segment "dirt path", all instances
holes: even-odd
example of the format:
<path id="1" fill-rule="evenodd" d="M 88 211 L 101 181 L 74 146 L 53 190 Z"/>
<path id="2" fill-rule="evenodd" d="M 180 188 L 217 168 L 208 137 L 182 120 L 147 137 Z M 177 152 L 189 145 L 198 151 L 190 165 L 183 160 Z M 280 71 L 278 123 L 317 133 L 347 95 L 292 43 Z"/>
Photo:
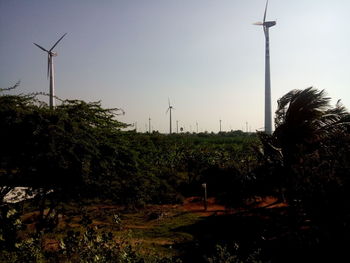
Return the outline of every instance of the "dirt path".
<path id="1" fill-rule="evenodd" d="M 181 210 L 199 214 L 200 215 L 204 217 L 210 216 L 216 214 L 223 214 L 228 212 L 228 209 L 223 205 L 218 204 L 215 199 L 216 198 L 208 198 L 207 203 L 207 209 L 205 210 L 204 206 L 204 202 L 198 197 L 190 197 L 185 199 L 184 203 L 180 206 L 179 207 Z"/>
<path id="2" fill-rule="evenodd" d="M 245 211 L 248 208 L 236 208 L 234 209 L 225 207 L 224 205 L 219 204 L 214 197 L 208 199 L 207 204 L 207 208 L 205 211 L 203 200 L 199 197 L 190 197 L 186 198 L 183 204 L 179 206 L 179 209 L 193 213 L 196 213 L 204 217 L 207 217 L 213 215 L 233 214 L 239 212 Z M 248 204 L 249 208 L 275 208 L 284 207 L 288 205 L 286 203 L 278 202 L 277 198 L 271 197 L 257 197 L 255 201 Z"/>

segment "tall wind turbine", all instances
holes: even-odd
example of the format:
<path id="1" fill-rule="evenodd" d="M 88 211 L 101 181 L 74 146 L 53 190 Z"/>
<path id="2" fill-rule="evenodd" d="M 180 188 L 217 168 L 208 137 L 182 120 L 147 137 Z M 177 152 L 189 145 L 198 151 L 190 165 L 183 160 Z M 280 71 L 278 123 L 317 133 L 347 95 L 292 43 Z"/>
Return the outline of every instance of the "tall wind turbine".
<path id="1" fill-rule="evenodd" d="M 49 91 L 49 96 L 50 96 L 49 100 L 49 104 L 50 108 L 53 108 L 55 106 L 54 93 L 54 74 L 53 57 L 57 56 L 57 52 L 53 52 L 53 50 L 57 45 L 63 38 L 67 33 L 66 33 L 51 47 L 52 48 L 48 50 L 35 43 L 32 43 L 42 50 L 46 52 L 47 52 L 48 56 L 47 76 L 50 80 Z"/>
<path id="2" fill-rule="evenodd" d="M 267 0 L 263 19 L 263 22 L 257 22 L 253 24 L 256 25 L 263 26 L 265 37 L 265 90 L 265 125 L 264 129 L 267 134 L 272 134 L 272 124 L 271 103 L 271 92 L 270 71 L 270 62 L 269 41 L 269 28 L 275 25 L 276 25 L 276 21 L 266 21 L 266 15 L 268 3 L 268 0 Z"/>
<path id="3" fill-rule="evenodd" d="M 172 117 L 171 112 L 172 114 L 172 109 L 174 109 L 172 105 L 171 107 L 170 100 L 169 98 L 168 101 L 168 105 L 169 105 L 167 110 L 166 112 L 167 114 L 169 110 L 170 115 L 169 113 L 170 117 L 170 130 L 169 130 L 171 135 L 172 131 Z"/>

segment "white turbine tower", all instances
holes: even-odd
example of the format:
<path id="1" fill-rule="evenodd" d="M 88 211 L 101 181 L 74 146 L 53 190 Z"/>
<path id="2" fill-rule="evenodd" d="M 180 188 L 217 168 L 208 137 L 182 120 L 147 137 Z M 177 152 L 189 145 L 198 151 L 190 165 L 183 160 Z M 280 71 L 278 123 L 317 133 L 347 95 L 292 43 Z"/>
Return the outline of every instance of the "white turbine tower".
<path id="1" fill-rule="evenodd" d="M 272 123 L 271 102 L 271 91 L 270 70 L 270 61 L 269 40 L 269 28 L 275 25 L 276 25 L 276 21 L 266 21 L 266 15 L 268 3 L 268 0 L 267 0 L 263 19 L 263 22 L 258 22 L 253 24 L 256 25 L 263 26 L 263 28 L 265 36 L 265 86 L 265 120 L 264 129 L 267 134 L 272 134 Z"/>
<path id="2" fill-rule="evenodd" d="M 174 109 L 172 105 L 171 107 L 170 100 L 169 98 L 168 101 L 168 105 L 169 105 L 167 110 L 166 112 L 167 114 L 169 110 L 170 116 L 170 126 L 169 133 L 172 134 L 172 116 L 171 112 L 172 114 L 172 109 Z"/>
<path id="3" fill-rule="evenodd" d="M 47 50 L 39 45 L 35 43 L 32 44 L 36 45 L 39 48 L 46 52 L 47 52 L 48 56 L 47 76 L 50 80 L 49 91 L 49 96 L 50 96 L 49 100 L 49 104 L 50 108 L 53 108 L 55 106 L 55 102 L 54 97 L 55 96 L 54 91 L 54 74 L 53 57 L 57 56 L 57 52 L 53 52 L 53 50 L 57 45 L 63 38 L 67 33 L 66 33 L 50 48 L 52 49 Z"/>

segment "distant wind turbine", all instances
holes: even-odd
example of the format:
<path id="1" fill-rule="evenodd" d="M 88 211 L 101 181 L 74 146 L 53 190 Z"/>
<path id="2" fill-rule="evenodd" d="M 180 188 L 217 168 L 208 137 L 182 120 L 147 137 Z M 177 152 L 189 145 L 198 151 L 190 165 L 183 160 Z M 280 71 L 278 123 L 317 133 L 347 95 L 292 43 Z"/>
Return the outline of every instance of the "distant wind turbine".
<path id="1" fill-rule="evenodd" d="M 47 75 L 47 76 L 50 80 L 49 91 L 49 96 L 50 96 L 49 100 L 49 104 L 50 108 L 53 108 L 55 106 L 54 93 L 54 74 L 53 57 L 57 56 L 57 52 L 53 52 L 53 50 L 57 45 L 63 38 L 67 33 L 66 33 L 50 48 L 52 49 L 47 50 L 39 45 L 35 43 L 32 43 L 42 50 L 46 52 L 47 52 L 48 56 Z"/>
<path id="2" fill-rule="evenodd" d="M 265 90 L 265 125 L 264 129 L 267 134 L 272 134 L 272 125 L 271 104 L 271 91 L 270 70 L 270 61 L 269 40 L 269 28 L 275 25 L 276 25 L 276 21 L 266 21 L 266 17 L 268 2 L 268 0 L 267 0 L 263 19 L 263 22 L 257 22 L 253 24 L 256 25 L 263 26 L 265 37 Z"/>
<path id="3" fill-rule="evenodd" d="M 172 105 L 171 107 L 170 100 L 168 97 L 168 104 L 169 106 L 166 112 L 167 114 L 169 111 L 170 115 L 169 113 L 170 117 L 170 126 L 169 133 L 172 134 L 172 114 L 171 114 L 173 109 L 174 109 Z"/>

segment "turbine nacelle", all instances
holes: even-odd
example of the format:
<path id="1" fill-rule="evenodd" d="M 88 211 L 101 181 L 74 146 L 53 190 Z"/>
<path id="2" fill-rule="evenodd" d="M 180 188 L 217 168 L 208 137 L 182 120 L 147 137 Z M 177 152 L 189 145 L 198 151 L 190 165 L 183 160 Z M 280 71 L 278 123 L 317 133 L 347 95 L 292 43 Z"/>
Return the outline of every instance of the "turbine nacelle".
<path id="1" fill-rule="evenodd" d="M 167 108 L 166 115 L 169 111 L 170 109 L 170 111 L 174 109 L 173 106 L 170 106 Z"/>
<path id="2" fill-rule="evenodd" d="M 275 25 L 276 25 L 276 21 L 266 21 L 264 24 L 265 27 L 271 27 Z"/>
<path id="3" fill-rule="evenodd" d="M 276 25 L 276 21 L 267 21 L 265 22 L 257 22 L 252 24 L 254 25 L 263 26 L 268 28 L 273 26 Z"/>

